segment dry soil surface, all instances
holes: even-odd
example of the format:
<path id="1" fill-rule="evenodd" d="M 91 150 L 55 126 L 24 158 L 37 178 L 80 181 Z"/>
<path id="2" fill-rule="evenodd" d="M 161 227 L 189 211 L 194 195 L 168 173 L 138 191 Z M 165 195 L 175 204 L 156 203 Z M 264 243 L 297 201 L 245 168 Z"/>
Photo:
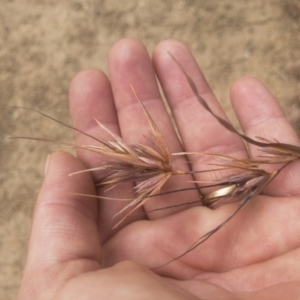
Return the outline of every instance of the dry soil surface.
<path id="1" fill-rule="evenodd" d="M 278 99 L 284 110 L 298 132 L 300 132 L 300 62 L 300 5 L 298 0 L 241 1 L 235 0 L 211 1 L 181 0 L 176 1 L 140 0 L 117 1 L 113 0 L 0 0 L 0 105 L 18 105 L 35 108 L 66 122 L 70 122 L 68 114 L 68 86 L 73 76 L 82 69 L 91 68 L 99 68 L 106 71 L 106 58 L 109 50 L 114 43 L 124 37 L 136 37 L 144 42 L 150 53 L 160 41 L 170 38 L 178 39 L 189 45 L 217 96 L 232 120 L 236 123 L 229 104 L 229 88 L 236 79 L 245 75 L 252 75 L 262 80 Z M 0 265 L 0 299 L 15 299 L 19 286 L 26 257 L 26 252 L 33 206 L 43 178 L 43 168 L 46 155 L 58 147 L 40 142 L 18 140 L 6 140 L 9 135 L 31 135 L 72 141 L 72 132 L 31 112 L 0 108 L 0 127 Z"/>

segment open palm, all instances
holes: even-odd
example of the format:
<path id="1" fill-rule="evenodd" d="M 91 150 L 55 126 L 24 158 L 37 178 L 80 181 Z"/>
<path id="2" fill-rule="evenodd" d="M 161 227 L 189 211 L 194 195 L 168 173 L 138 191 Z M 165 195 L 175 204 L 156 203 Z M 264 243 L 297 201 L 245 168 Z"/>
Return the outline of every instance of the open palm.
<path id="1" fill-rule="evenodd" d="M 186 255 L 160 268 L 156 268 L 185 252 L 198 238 L 224 221 L 237 207 L 237 203 L 228 204 L 214 210 L 198 205 L 192 207 L 175 205 L 199 199 L 199 194 L 207 191 L 196 189 L 159 196 L 150 200 L 117 228 L 112 230 L 112 218 L 126 203 L 119 201 L 105 201 L 79 196 L 71 193 L 98 194 L 121 199 L 134 197 L 133 186 L 126 183 L 109 191 L 95 190 L 94 183 L 98 175 L 86 173 L 69 177 L 72 172 L 101 165 L 103 157 L 85 150 L 78 150 L 78 159 L 60 151 L 51 155 L 44 182 L 35 209 L 28 258 L 18 299 L 153 299 L 156 295 L 160 299 L 275 299 L 297 298 L 300 275 L 300 201 L 299 193 L 300 163 L 296 161 L 287 166 L 269 185 L 261 196 L 256 197 L 234 218 L 207 241 Z M 95 137 L 103 134 L 96 123 L 94 117 L 130 144 L 144 143 L 149 132 L 149 124 L 131 89 L 132 85 L 162 133 L 171 153 L 186 151 L 219 153 L 240 158 L 249 157 L 245 146 L 240 138 L 222 127 L 197 101 L 180 69 L 171 58 L 169 52 L 177 58 L 196 84 L 200 94 L 208 103 L 215 113 L 224 118 L 224 114 L 187 47 L 176 41 L 163 41 L 155 50 L 152 63 L 143 45 L 138 40 L 126 39 L 117 43 L 110 52 L 109 61 L 110 82 L 100 71 L 90 70 L 79 73 L 72 82 L 70 92 L 70 108 L 74 126 Z M 299 139 L 285 118 L 274 98 L 260 82 L 253 78 L 242 78 L 235 83 L 231 91 L 232 104 L 244 132 L 251 137 L 258 136 L 296 145 L 300 145 Z M 172 177 L 162 189 L 166 191 L 195 187 L 193 180 L 213 180 L 218 174 L 212 172 Z M 205 158 L 195 156 L 186 158 L 175 156 L 173 162 L 176 169 L 191 171 L 199 170 Z M 183 141 L 184 150 L 179 142 L 160 96 L 156 80 L 156 73 L 171 108 Z M 75 140 L 78 145 L 98 145 L 86 135 L 78 133 Z M 249 146 L 252 156 L 259 155 L 257 147 Z M 177 206 L 173 208 L 150 212 L 155 208 Z"/>

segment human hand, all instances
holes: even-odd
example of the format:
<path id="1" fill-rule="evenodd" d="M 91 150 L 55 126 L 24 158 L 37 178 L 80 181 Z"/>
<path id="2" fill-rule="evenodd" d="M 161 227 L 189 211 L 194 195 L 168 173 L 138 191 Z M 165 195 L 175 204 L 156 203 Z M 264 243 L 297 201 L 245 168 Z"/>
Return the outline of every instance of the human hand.
<path id="1" fill-rule="evenodd" d="M 298 263 L 300 256 L 299 186 L 300 164 L 297 160 L 288 166 L 264 189 L 264 195 L 254 198 L 239 214 L 208 240 L 190 253 L 161 268 L 149 270 L 165 263 L 181 254 L 202 235 L 218 225 L 236 209 L 237 203 L 222 206 L 215 210 L 200 206 L 189 208 L 182 206 L 175 209 L 149 213 L 152 209 L 188 202 L 199 198 L 197 190 L 160 196 L 149 200 L 145 206 L 115 229 L 102 225 L 109 223 L 114 215 L 124 206 L 124 202 L 105 201 L 77 196 L 69 192 L 95 195 L 94 178 L 88 172 L 69 177 L 72 172 L 98 166 L 102 163 L 98 154 L 78 149 L 77 158 L 60 151 L 51 155 L 42 188 L 35 208 L 27 262 L 18 299 L 152 299 L 156 297 L 163 299 L 295 299 L 299 293 L 300 267 Z M 110 52 L 109 61 L 110 83 L 104 74 L 95 70 L 83 71 L 73 79 L 70 90 L 70 109 L 74 126 L 93 136 L 101 134 L 94 117 L 129 143 L 145 142 L 143 136 L 148 134 L 149 125 L 130 88 L 131 83 L 162 133 L 171 153 L 183 150 L 175 134 L 159 94 L 152 65 L 145 48 L 136 40 L 126 39 L 117 43 Z M 213 152 L 243 158 L 249 157 L 241 139 L 219 125 L 213 117 L 198 104 L 182 72 L 170 57 L 168 51 L 177 58 L 196 84 L 200 94 L 219 116 L 225 116 L 188 49 L 178 41 L 164 41 L 156 49 L 152 58 L 155 71 L 168 99 L 181 134 L 186 151 Z M 299 139 L 285 118 L 273 97 L 259 81 L 253 78 L 242 78 L 235 83 L 231 91 L 232 106 L 246 135 L 273 138 L 285 143 L 300 145 Z M 131 184 L 126 184 L 109 191 L 104 195 L 116 198 L 134 198 Z M 166 185 L 165 190 L 191 187 L 192 176 L 182 178 L 178 176 L 171 179 Z M 183 158 L 174 158 L 174 165 L 183 170 L 198 170 L 203 158 L 199 156 L 190 167 Z M 77 133 L 75 142 L 79 145 L 98 145 L 85 135 Z M 196 180 L 213 179 L 214 174 L 195 174 Z M 253 156 L 259 155 L 257 148 L 250 146 Z"/>

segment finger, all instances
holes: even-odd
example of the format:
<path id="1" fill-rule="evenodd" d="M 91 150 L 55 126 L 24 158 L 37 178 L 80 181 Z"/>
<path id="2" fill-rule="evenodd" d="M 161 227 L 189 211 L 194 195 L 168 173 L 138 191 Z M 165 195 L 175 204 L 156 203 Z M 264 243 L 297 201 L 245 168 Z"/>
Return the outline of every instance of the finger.
<path id="1" fill-rule="evenodd" d="M 185 71 L 192 79 L 197 87 L 199 93 L 207 102 L 209 106 L 216 114 L 225 119 L 227 118 L 219 103 L 216 99 L 205 78 L 188 48 L 180 42 L 173 40 L 167 40 L 158 45 L 153 56 L 154 64 L 156 72 L 172 110 L 187 152 L 199 152 L 216 153 L 234 156 L 238 158 L 247 158 L 247 153 L 243 144 L 240 138 L 222 127 L 214 118 L 210 113 L 206 111 L 198 101 L 189 85 L 183 72 L 170 55 L 171 54 L 177 59 Z M 193 171 L 210 168 L 209 166 L 203 167 L 204 162 L 211 161 L 211 157 L 199 156 L 193 156 L 189 158 L 193 161 Z M 211 172 L 203 174 L 195 174 L 196 180 L 214 180 L 222 175 L 218 172 Z"/>
<path id="2" fill-rule="evenodd" d="M 168 114 L 160 96 L 153 68 L 148 54 L 145 48 L 139 41 L 132 39 L 124 39 L 114 45 L 109 56 L 109 69 L 112 86 L 122 136 L 129 144 L 144 143 L 148 143 L 144 136 L 149 136 L 150 125 L 141 106 L 135 97 L 130 85 L 133 86 L 137 94 L 154 120 L 165 140 L 169 151 L 174 152 L 183 151 L 175 133 Z M 171 197 L 162 196 L 155 199 L 151 198 L 145 205 L 147 211 L 160 207 L 175 205 L 183 202 L 182 193 L 174 193 Z M 166 184 L 162 192 L 174 188 L 179 189 L 195 186 L 185 181 L 191 180 L 192 176 L 185 176 L 184 180 L 178 176 L 170 179 Z M 173 167 L 183 171 L 189 171 L 188 165 L 183 158 L 175 158 L 173 162 Z M 165 216 L 175 211 L 163 210 L 158 214 L 151 214 L 147 216 L 150 218 L 156 218 Z M 187 192 L 187 198 L 196 200 L 200 198 L 196 191 Z M 178 208 L 181 210 L 186 208 Z"/>
<path id="3" fill-rule="evenodd" d="M 102 146 L 102 144 L 98 141 L 89 137 L 91 136 L 98 138 L 104 133 L 96 122 L 95 118 L 106 126 L 113 132 L 119 134 L 119 128 L 109 81 L 103 73 L 97 70 L 85 70 L 76 75 L 70 84 L 70 111 L 74 127 L 75 127 L 90 135 L 88 136 L 79 132 L 75 131 L 77 145 L 89 145 Z M 95 168 L 102 158 L 96 153 L 80 149 L 78 149 L 78 157 L 90 168 Z"/>
<path id="4" fill-rule="evenodd" d="M 240 123 L 245 133 L 253 138 L 261 137 L 273 141 L 278 141 L 282 143 L 286 143 L 300 146 L 299 138 L 287 120 L 282 110 L 273 96 L 264 85 L 254 78 L 246 77 L 237 81 L 233 86 L 231 90 L 231 97 L 233 106 Z M 295 161 L 286 167 L 266 188 L 265 193 L 276 196 L 282 196 L 299 195 L 300 171 L 300 161 Z M 257 146 L 249 145 L 253 156 L 255 157 L 263 154 Z"/>
<path id="5" fill-rule="evenodd" d="M 70 110 L 72 119 L 74 126 L 86 133 L 97 138 L 103 137 L 107 137 L 107 133 L 99 127 L 94 118 L 95 118 L 103 124 L 110 130 L 116 134 L 120 135 L 119 127 L 112 94 L 110 84 L 106 76 L 102 72 L 95 70 L 89 70 L 79 73 L 73 80 L 70 87 Z M 131 222 L 144 218 L 143 210 L 139 209 L 136 216 L 132 217 L 124 222 L 114 230 L 111 229 L 116 221 L 112 217 L 121 210 L 128 203 L 123 201 L 105 200 L 99 200 L 99 222 L 101 230 L 101 242 L 103 243 L 118 230 L 125 226 Z M 106 192 L 107 188 L 98 189 L 98 194 L 107 197 L 118 199 L 134 199 L 133 184 L 123 184 L 121 189 L 115 188 Z M 79 149 L 77 156 L 87 164 L 89 168 L 98 167 L 104 164 L 107 158 L 97 153 Z M 81 133 L 76 132 L 76 145 L 86 145 L 103 146 L 99 142 Z"/>
<path id="6" fill-rule="evenodd" d="M 51 279 L 51 285 L 46 290 L 53 290 L 67 280 L 71 277 L 81 273 L 94 270 L 100 267 L 101 248 L 98 236 L 98 231 L 97 220 L 98 216 L 97 209 L 97 204 L 95 200 L 87 200 L 71 193 L 80 193 L 95 194 L 94 185 L 90 174 L 86 173 L 76 176 L 67 176 L 72 172 L 82 170 L 86 167 L 79 160 L 69 154 L 62 152 L 56 152 L 51 155 L 48 165 L 45 178 L 36 204 L 34 213 L 27 261 L 22 289 L 28 292 L 33 291 L 46 293 L 45 289 L 46 285 L 50 281 L 43 282 L 45 270 L 47 274 L 46 278 Z M 31 294 L 30 300 L 35 297 Z M 40 281 L 40 285 L 35 284 Z M 28 299 L 24 297 L 21 299 Z"/>

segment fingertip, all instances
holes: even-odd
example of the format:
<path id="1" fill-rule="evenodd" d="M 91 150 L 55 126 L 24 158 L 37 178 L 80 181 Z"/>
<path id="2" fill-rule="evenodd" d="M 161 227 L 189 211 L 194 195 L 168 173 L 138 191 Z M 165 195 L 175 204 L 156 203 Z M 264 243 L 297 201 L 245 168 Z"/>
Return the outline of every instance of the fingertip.
<path id="1" fill-rule="evenodd" d="M 203 95 L 206 94 L 213 94 L 193 54 L 187 45 L 178 40 L 172 39 L 167 39 L 169 40 L 162 41 L 155 49 L 153 53 L 153 62 L 158 77 L 165 92 L 167 93 L 167 82 L 174 94 L 179 95 L 183 92 L 184 93 L 191 90 L 187 82 L 185 74 L 174 60 L 174 57 L 186 73 L 196 83 L 199 93 Z"/>
<path id="2" fill-rule="evenodd" d="M 230 96 L 232 105 L 241 124 L 244 129 L 246 130 L 251 127 L 255 126 L 270 119 L 283 118 L 284 116 L 283 112 L 276 100 L 272 94 L 264 84 L 258 79 L 253 77 L 247 76 L 239 79 L 233 84 L 230 90 Z"/>
<path id="3" fill-rule="evenodd" d="M 173 56 L 177 60 L 184 69 L 188 72 L 190 76 L 194 76 L 195 72 L 199 72 L 197 63 L 192 53 L 186 44 L 178 40 L 174 39 L 169 39 L 163 41 L 157 45 L 153 52 L 152 58 L 153 58 L 154 65 L 158 73 L 160 72 L 160 69 L 166 68 L 171 69 L 175 72 L 178 71 L 178 65 L 174 61 Z M 196 70 L 194 69 L 196 65 Z"/>
<path id="4" fill-rule="evenodd" d="M 40 194 L 43 197 L 40 197 L 42 202 L 49 201 L 51 202 L 56 201 L 72 201 L 75 199 L 69 199 L 72 197 L 50 197 L 54 194 L 58 194 L 71 193 L 86 193 L 91 194 L 95 192 L 94 184 L 91 175 L 87 172 L 79 175 L 69 176 L 73 173 L 87 169 L 84 163 L 71 154 L 63 151 L 57 151 L 53 153 L 47 159 L 47 169 L 44 182 Z"/>
<path id="5" fill-rule="evenodd" d="M 86 70 L 82 70 L 75 75 L 72 80 L 70 85 L 71 87 L 76 89 L 76 87 L 81 86 L 83 82 L 86 83 L 92 82 L 96 80 L 97 81 L 98 81 L 100 77 L 101 80 L 104 76 L 104 80 L 106 77 L 105 73 L 100 70 L 96 69 L 84 69 Z"/>
<path id="6" fill-rule="evenodd" d="M 42 224 L 45 220 L 45 216 L 51 218 L 50 207 L 56 212 L 52 215 L 58 215 L 54 218 L 64 215 L 64 207 L 81 213 L 92 220 L 96 220 L 97 205 L 96 200 L 78 196 L 77 197 L 76 193 L 80 194 L 95 195 L 95 189 L 94 182 L 90 173 L 86 172 L 70 176 L 70 174 L 87 169 L 84 163 L 71 154 L 63 151 L 57 151 L 52 153 L 48 161 L 47 170 L 38 198 L 35 210 L 35 216 L 38 224 Z M 64 218 L 67 219 L 66 215 Z"/>
<path id="7" fill-rule="evenodd" d="M 189 48 L 182 42 L 180 40 L 172 39 L 168 39 L 159 43 L 155 48 L 153 52 L 154 55 L 168 55 L 168 52 L 172 54 L 178 52 L 186 51 L 190 52 Z"/>
<path id="8" fill-rule="evenodd" d="M 230 93 L 233 95 L 238 94 L 243 91 L 248 82 L 256 81 L 256 78 L 255 78 L 248 76 L 243 76 L 235 81 L 232 85 L 230 89 Z"/>
<path id="9" fill-rule="evenodd" d="M 109 64 L 115 65 L 121 62 L 123 63 L 126 61 L 130 61 L 134 60 L 135 56 L 139 61 L 139 55 L 140 53 L 144 55 L 148 53 L 146 48 L 143 43 L 139 40 L 134 38 L 123 38 L 114 44 L 111 49 L 109 53 Z"/>
<path id="10" fill-rule="evenodd" d="M 151 64 L 149 55 L 147 50 L 143 43 L 137 39 L 133 38 L 124 38 L 114 44 L 109 53 L 109 57 L 108 61 L 109 67 L 109 71 L 113 87 L 114 90 L 123 89 L 124 87 L 122 84 L 123 81 L 128 86 L 127 81 L 130 80 L 135 81 L 134 77 L 139 78 L 144 78 L 146 73 L 145 70 L 151 70 Z"/>
<path id="11" fill-rule="evenodd" d="M 83 70 L 76 74 L 72 80 L 70 85 L 69 92 L 69 97 L 71 109 L 78 107 L 82 102 L 86 102 L 88 100 L 92 100 L 89 102 L 92 102 L 94 98 L 99 96 L 99 91 L 103 92 L 109 84 L 108 78 L 107 78 L 106 74 L 99 70 L 95 69 L 86 69 L 88 70 Z"/>
<path id="12" fill-rule="evenodd" d="M 248 97 L 248 95 L 254 93 L 252 92 L 259 93 L 264 93 L 269 91 L 267 89 L 257 78 L 249 76 L 244 76 L 235 81 L 231 87 L 230 92 L 232 103 L 238 102 L 240 100 Z"/>
<path id="13" fill-rule="evenodd" d="M 247 101 L 249 93 L 253 90 L 257 84 L 259 84 L 258 80 L 255 78 L 247 76 L 244 76 L 235 81 L 232 85 L 230 89 L 230 97 L 233 108 L 237 111 L 244 109 L 246 110 L 250 103 Z"/>
<path id="14" fill-rule="evenodd" d="M 95 136 L 95 134 L 99 132 L 99 129 L 95 122 L 94 118 L 103 123 L 111 123 L 116 122 L 115 108 L 110 83 L 106 75 L 101 71 L 93 69 L 85 70 L 78 73 L 73 79 L 70 86 L 69 99 L 70 112 L 73 126 L 78 129 L 85 132 L 90 135 Z M 75 132 L 77 143 L 80 145 L 93 142 L 88 136 L 83 134 L 76 130 Z M 82 153 L 87 151 L 80 151 L 78 148 L 78 155 L 89 165 L 88 157 L 83 158 Z"/>
<path id="15" fill-rule="evenodd" d="M 137 94 L 141 97 L 146 96 L 142 99 L 155 97 L 158 98 L 160 97 L 152 64 L 150 58 L 148 51 L 142 42 L 133 38 L 125 38 L 114 44 L 109 54 L 109 73 L 117 111 L 121 110 L 129 104 L 131 104 L 133 99 L 136 103 L 136 98 L 135 100 L 130 86 L 133 86 Z"/>
<path id="16" fill-rule="evenodd" d="M 72 165 L 73 163 L 73 158 L 75 158 L 72 154 L 62 151 L 55 151 L 47 156 L 45 164 L 45 178 L 49 176 L 52 176 L 53 171 L 56 170 L 56 166 L 64 166 L 65 163 L 69 164 L 67 165 Z"/>

